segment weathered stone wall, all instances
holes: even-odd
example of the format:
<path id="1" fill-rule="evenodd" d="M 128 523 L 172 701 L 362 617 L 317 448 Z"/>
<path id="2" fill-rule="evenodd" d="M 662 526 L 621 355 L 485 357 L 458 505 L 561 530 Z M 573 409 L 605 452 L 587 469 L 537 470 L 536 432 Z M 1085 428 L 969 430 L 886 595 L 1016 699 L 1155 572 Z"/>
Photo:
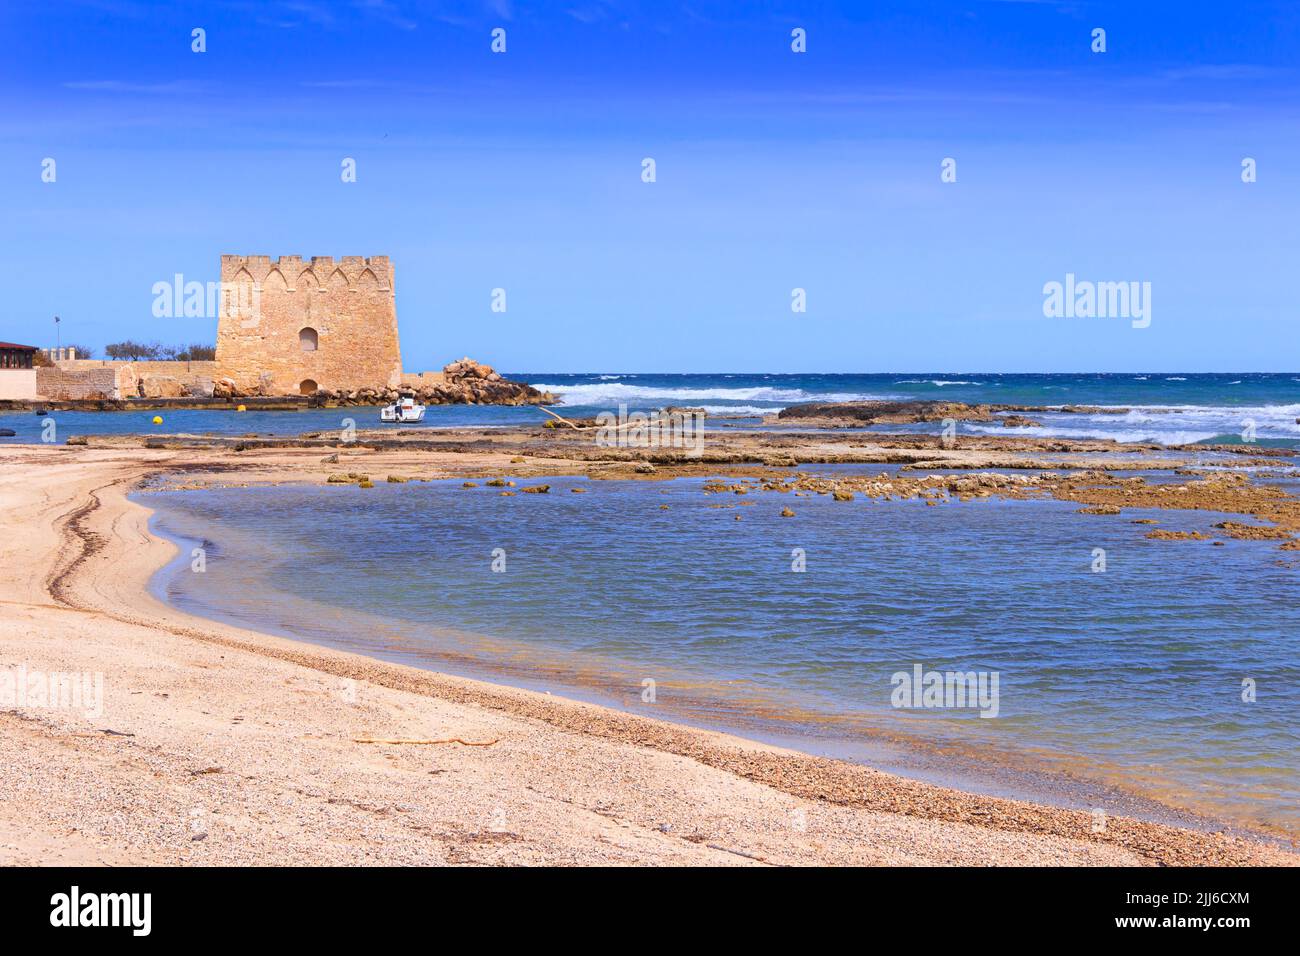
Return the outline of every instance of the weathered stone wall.
<path id="1" fill-rule="evenodd" d="M 32 400 L 38 397 L 37 378 L 38 369 L 0 369 L 0 400 Z"/>
<path id="2" fill-rule="evenodd" d="M 308 264 L 300 256 L 222 256 L 221 269 L 224 300 L 218 327 L 216 373 L 219 385 L 227 378 L 239 394 L 300 394 L 322 389 L 396 388 L 402 376 L 396 311 L 393 267 L 388 257 L 313 257 Z"/>
<path id="3" fill-rule="evenodd" d="M 71 371 L 109 367 L 119 369 L 133 366 L 137 374 L 167 375 L 180 378 L 191 378 L 210 377 L 214 374 L 216 367 L 215 361 L 207 360 L 147 360 L 78 359 L 61 361 L 54 363 L 60 368 Z"/>
<path id="4" fill-rule="evenodd" d="M 114 399 L 122 397 L 118 384 L 119 369 L 109 366 L 68 370 L 61 367 L 42 367 L 37 369 L 36 389 L 40 397 L 53 400 Z"/>
<path id="5" fill-rule="evenodd" d="M 127 399 L 137 397 L 160 398 L 193 397 L 208 397 L 212 395 L 216 363 L 212 361 L 148 361 L 67 359 L 56 362 L 58 371 L 66 373 L 64 378 L 49 377 L 47 384 L 52 388 L 62 388 L 68 392 L 103 389 L 106 380 L 105 371 L 113 373 L 112 392 L 104 397 Z M 93 396 L 77 394 L 53 394 L 41 391 L 43 397 L 53 399 L 74 399 Z"/>
<path id="6" fill-rule="evenodd" d="M 110 367 L 117 368 L 131 363 L 127 360 L 102 359 L 87 359 L 83 358 L 67 359 L 53 359 L 55 366 L 67 371 L 79 371 L 87 369 Z M 56 350 L 48 350 L 52 352 Z"/>
<path id="7" fill-rule="evenodd" d="M 124 397 L 137 396 L 151 398 L 199 397 L 212 397 L 217 366 L 215 361 L 143 361 L 129 364 L 122 372 L 119 381 Z"/>

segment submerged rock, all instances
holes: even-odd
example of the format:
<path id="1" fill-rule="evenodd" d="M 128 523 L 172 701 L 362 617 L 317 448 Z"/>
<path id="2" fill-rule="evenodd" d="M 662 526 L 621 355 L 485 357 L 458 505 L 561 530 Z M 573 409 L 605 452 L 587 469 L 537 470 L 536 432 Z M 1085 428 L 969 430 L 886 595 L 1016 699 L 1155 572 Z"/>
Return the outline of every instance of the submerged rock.
<path id="1" fill-rule="evenodd" d="M 971 421 L 993 421 L 996 406 L 967 404 L 959 402 L 915 400 L 905 401 L 870 400 L 843 402 L 812 402 L 788 406 L 778 413 L 778 419 L 838 419 L 867 424 L 880 423 L 902 424 L 906 423 L 939 422 L 948 419 Z"/>
<path id="2" fill-rule="evenodd" d="M 1247 540 L 1289 540 L 1293 537 L 1287 530 L 1278 527 L 1255 525 L 1233 521 L 1224 521 L 1215 524 L 1214 527 L 1223 530 L 1229 537 Z"/>

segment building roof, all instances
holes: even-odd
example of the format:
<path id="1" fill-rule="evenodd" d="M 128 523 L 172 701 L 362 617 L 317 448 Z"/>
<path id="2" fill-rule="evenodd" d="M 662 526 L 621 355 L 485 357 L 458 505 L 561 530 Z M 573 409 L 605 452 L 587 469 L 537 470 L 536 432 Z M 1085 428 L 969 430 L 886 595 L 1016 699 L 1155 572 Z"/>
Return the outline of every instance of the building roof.
<path id="1" fill-rule="evenodd" d="M 4 342 L 0 342 L 0 349 L 32 351 L 36 351 L 37 347 Z"/>

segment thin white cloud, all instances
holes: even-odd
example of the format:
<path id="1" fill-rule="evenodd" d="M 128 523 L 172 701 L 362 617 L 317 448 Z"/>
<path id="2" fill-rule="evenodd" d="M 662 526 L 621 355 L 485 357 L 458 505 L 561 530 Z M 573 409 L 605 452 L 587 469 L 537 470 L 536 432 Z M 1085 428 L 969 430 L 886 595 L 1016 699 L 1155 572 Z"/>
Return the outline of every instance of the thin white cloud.
<path id="1" fill-rule="evenodd" d="M 417 29 L 418 24 L 403 13 L 392 0 L 355 0 L 355 6 L 363 12 L 383 20 L 400 29 L 409 31 Z"/>
<path id="2" fill-rule="evenodd" d="M 368 78 L 358 78 L 354 79 L 342 79 L 307 81 L 302 81 L 299 85 L 305 88 L 326 89 L 356 89 L 373 88 L 386 85 L 379 80 Z"/>
<path id="3" fill-rule="evenodd" d="M 1288 68 L 1253 64 L 1201 64 L 1167 69 L 1160 74 L 1161 78 L 1171 80 L 1199 79 L 1212 80 L 1246 80 L 1283 78 L 1293 75 L 1294 71 Z"/>
<path id="4" fill-rule="evenodd" d="M 94 92 L 126 94 L 180 94 L 194 91 L 195 87 L 192 83 L 184 81 L 172 81 L 160 83 L 141 83 L 107 79 L 101 80 L 68 81 L 61 85 L 67 89 Z"/>

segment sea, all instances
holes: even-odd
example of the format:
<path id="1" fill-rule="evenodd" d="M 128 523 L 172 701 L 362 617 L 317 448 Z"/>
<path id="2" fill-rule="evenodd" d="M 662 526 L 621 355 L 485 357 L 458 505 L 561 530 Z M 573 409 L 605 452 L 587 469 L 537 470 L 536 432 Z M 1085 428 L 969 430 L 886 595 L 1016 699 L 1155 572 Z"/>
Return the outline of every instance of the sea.
<path id="1" fill-rule="evenodd" d="M 1017 428 L 993 424 L 962 423 L 959 433 L 1114 439 L 1126 443 L 1156 442 L 1170 444 L 1257 442 L 1263 446 L 1300 446 L 1300 373 L 991 374 L 987 373 L 793 374 L 700 374 L 511 372 L 506 375 L 560 396 L 560 413 L 588 418 L 604 411 L 647 411 L 667 406 L 703 407 L 711 416 L 728 418 L 733 427 L 758 427 L 764 417 L 801 402 L 882 399 L 927 399 L 1056 407 L 1089 405 L 1103 410 L 1089 413 L 1046 411 L 1028 416 L 1038 424 Z M 153 433 L 159 434 L 288 435 L 342 428 L 348 419 L 360 428 L 379 427 L 377 408 L 229 412 L 222 410 L 187 410 L 100 412 L 0 412 L 0 426 L 18 433 L 1 441 L 18 442 L 61 441 L 75 435 Z M 543 422 L 548 416 L 536 407 L 432 406 L 421 425 L 400 427 L 434 429 L 473 426 L 505 426 Z M 935 430 L 937 424 L 880 426 L 877 430 Z"/>

